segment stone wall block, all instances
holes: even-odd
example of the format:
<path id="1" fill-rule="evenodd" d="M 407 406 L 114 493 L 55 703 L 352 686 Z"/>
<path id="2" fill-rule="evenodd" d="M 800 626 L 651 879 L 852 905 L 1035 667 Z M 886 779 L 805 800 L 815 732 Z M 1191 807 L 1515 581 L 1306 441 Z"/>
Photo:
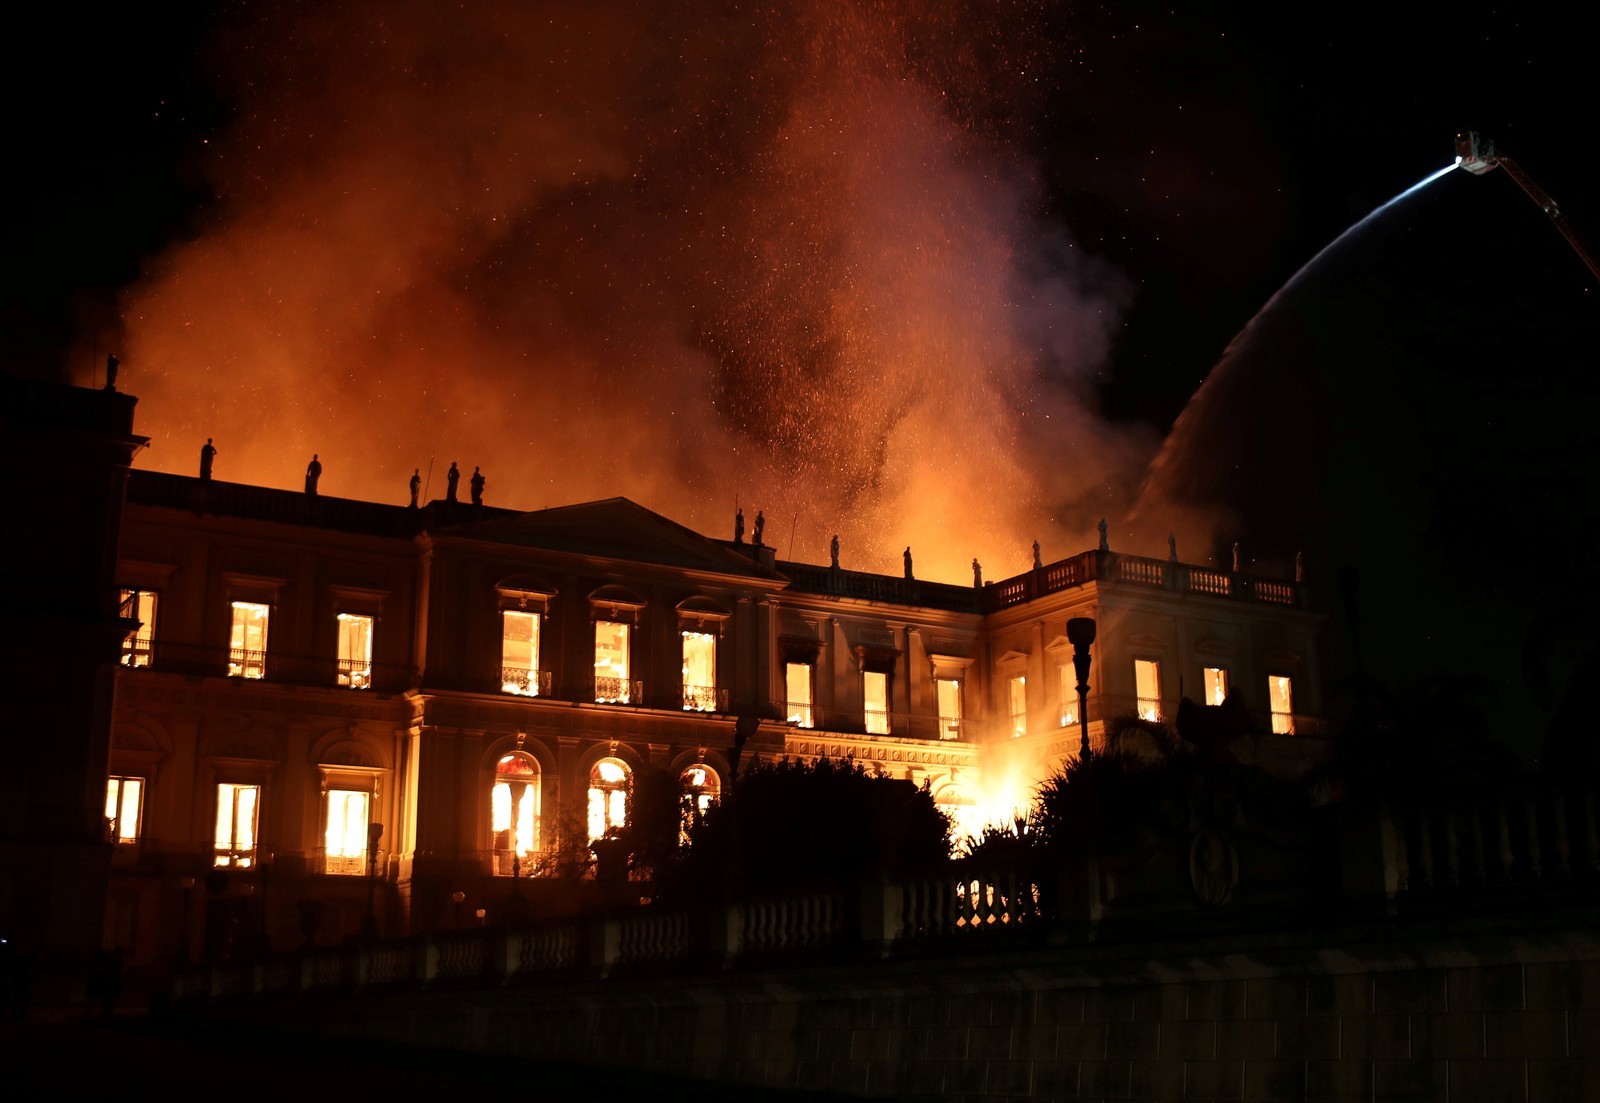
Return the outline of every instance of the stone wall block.
<path id="1" fill-rule="evenodd" d="M 1449 1103 L 1523 1103 L 1527 1100 L 1525 1063 L 1520 1060 L 1451 1060 L 1448 1067 Z"/>
<path id="2" fill-rule="evenodd" d="M 1211 1022 L 1167 1022 L 1161 1024 L 1158 1055 L 1161 1059 L 1190 1060 L 1211 1060 L 1217 1057 L 1216 1045 L 1217 1025 Z"/>
<path id="3" fill-rule="evenodd" d="M 1480 1058 L 1485 1055 L 1485 1018 L 1483 1013 L 1442 1013 L 1413 1015 L 1411 1019 L 1412 1055 L 1422 1058 L 1445 1059 Z"/>
<path id="4" fill-rule="evenodd" d="M 1244 1067 L 1244 1099 L 1249 1103 L 1303 1103 L 1306 1097 L 1306 1062 L 1297 1060 L 1275 1060 L 1259 1062 L 1245 1062 Z"/>
<path id="5" fill-rule="evenodd" d="M 1521 1010 L 1525 1007 L 1523 970 L 1520 965 L 1454 968 L 1447 971 L 1448 1009 L 1453 1012 L 1480 1011 L 1510 1011 Z"/>
<path id="6" fill-rule="evenodd" d="M 1373 1010 L 1373 979 L 1368 973 L 1307 977 L 1307 1009 L 1311 1015 L 1360 1015 L 1371 1014 Z"/>
<path id="7" fill-rule="evenodd" d="M 1443 970 L 1407 970 L 1377 973 L 1374 977 L 1374 1010 L 1379 1013 L 1408 1013 L 1441 1012 L 1448 1010 L 1446 976 Z"/>
<path id="8" fill-rule="evenodd" d="M 1540 1011 L 1536 1012 L 1491 1012 L 1486 1015 L 1486 1055 L 1491 1058 L 1559 1058 L 1584 1055 L 1583 1051 L 1569 1050 L 1568 1027 L 1568 1013 L 1564 1011 Z"/>
<path id="9" fill-rule="evenodd" d="M 1278 1019 L 1305 1015 L 1307 1007 L 1306 984 L 1304 978 L 1284 977 L 1252 978 L 1246 982 L 1245 1013 L 1249 1019 Z"/>
<path id="10" fill-rule="evenodd" d="M 1410 1015 L 1385 1015 L 1357 1016 L 1353 1015 L 1341 1018 L 1341 1057 L 1347 1060 L 1402 1059 L 1412 1056 L 1411 1046 Z"/>
<path id="11" fill-rule="evenodd" d="M 1373 1063 L 1365 1060 L 1309 1060 L 1306 1069 L 1306 1098 L 1309 1103 L 1369 1103 L 1373 1098 Z"/>
<path id="12" fill-rule="evenodd" d="M 1108 1023 L 1106 1051 L 1107 1058 L 1127 1058 L 1135 1060 L 1154 1060 L 1158 1054 L 1159 1044 L 1160 1024 L 1155 1022 Z"/>
<path id="13" fill-rule="evenodd" d="M 1276 1056 L 1276 1021 L 1268 1019 L 1249 1019 L 1245 1020 L 1218 1022 L 1217 1027 L 1217 1057 L 1224 1061 L 1269 1060 Z"/>
<path id="14" fill-rule="evenodd" d="M 1443 1101 L 1448 1099 L 1446 1092 L 1446 1066 L 1444 1061 L 1413 1058 L 1408 1060 L 1377 1061 L 1373 1063 L 1375 1103 L 1421 1103 L 1425 1101 Z"/>
<path id="15" fill-rule="evenodd" d="M 1523 966 L 1524 980 L 1525 1006 L 1529 1010 L 1566 1009 L 1580 1006 L 1582 971 L 1576 962 L 1539 962 Z"/>
<path id="16" fill-rule="evenodd" d="M 1340 1054 L 1340 1020 L 1333 1016 L 1281 1018 L 1277 1022 L 1275 1055 L 1280 1058 L 1303 1059 L 1311 1058 L 1328 1059 L 1337 1058 Z"/>
<path id="17" fill-rule="evenodd" d="M 1242 1100 L 1244 1089 L 1244 1063 L 1240 1061 L 1213 1061 L 1209 1062 L 1190 1062 L 1185 1064 L 1185 1098 L 1204 1100 Z"/>

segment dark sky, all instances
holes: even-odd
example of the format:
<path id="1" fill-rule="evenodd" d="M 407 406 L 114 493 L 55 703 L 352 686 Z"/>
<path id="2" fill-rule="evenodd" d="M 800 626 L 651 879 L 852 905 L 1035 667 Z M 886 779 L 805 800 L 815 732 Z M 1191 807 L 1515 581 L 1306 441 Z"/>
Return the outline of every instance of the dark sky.
<path id="1" fill-rule="evenodd" d="M 1592 128 L 1580 108 L 1593 99 L 1580 36 L 1554 10 L 1526 16 L 1512 6 L 1469 4 L 1435 20 L 1395 22 L 1389 5 L 1357 4 L 1318 9 L 1265 5 L 1120 2 L 1055 6 L 1049 24 L 1073 42 L 1046 74 L 1048 101 L 1026 140 L 1039 148 L 1058 212 L 1080 241 L 1127 273 L 1137 287 L 1104 396 L 1111 413 L 1169 421 L 1229 338 L 1288 276 L 1354 219 L 1448 160 L 1454 130 L 1476 127 L 1518 159 L 1578 223 L 1599 221 Z M 9 370 L 48 370 L 65 355 L 71 336 L 102 323 L 115 310 L 114 296 L 164 244 L 190 229 L 211 196 L 202 168 L 206 148 L 240 110 L 207 43 L 218 28 L 249 23 L 252 6 L 175 3 L 118 8 L 88 16 L 62 5 L 41 16 L 32 35 L 13 36 L 5 68 L 12 135 L 9 180 L 13 213 L 4 230 L 4 340 Z"/>

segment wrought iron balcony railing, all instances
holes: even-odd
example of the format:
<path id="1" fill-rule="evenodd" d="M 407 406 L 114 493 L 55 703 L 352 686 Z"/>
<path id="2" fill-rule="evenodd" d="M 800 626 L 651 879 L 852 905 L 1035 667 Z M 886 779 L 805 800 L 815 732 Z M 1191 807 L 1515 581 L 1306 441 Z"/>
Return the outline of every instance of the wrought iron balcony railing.
<path id="1" fill-rule="evenodd" d="M 597 676 L 594 680 L 594 698 L 596 702 L 616 704 L 642 704 L 644 700 L 644 684 L 642 680 L 631 680 L 613 677 Z"/>
<path id="2" fill-rule="evenodd" d="M 513 695 L 547 697 L 552 694 L 552 671 L 517 667 L 501 667 L 501 692 Z"/>
<path id="3" fill-rule="evenodd" d="M 728 712 L 729 693 L 727 689 L 719 689 L 714 686 L 696 686 L 687 684 L 682 686 L 682 708 L 686 711 L 713 712 Z"/>

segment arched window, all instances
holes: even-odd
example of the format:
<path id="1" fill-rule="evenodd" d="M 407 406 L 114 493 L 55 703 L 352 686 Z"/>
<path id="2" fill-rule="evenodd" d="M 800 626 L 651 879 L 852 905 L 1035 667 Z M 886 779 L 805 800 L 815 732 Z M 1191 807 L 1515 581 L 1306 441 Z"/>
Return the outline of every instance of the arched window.
<path id="1" fill-rule="evenodd" d="M 587 799 L 587 816 L 588 836 L 591 841 L 603 837 L 609 832 L 620 831 L 627 821 L 629 801 L 631 792 L 631 771 L 622 760 L 614 758 L 605 758 L 598 761 L 591 770 Z"/>
<path id="2" fill-rule="evenodd" d="M 538 762 L 525 752 L 514 752 L 501 757 L 496 766 L 491 799 L 491 829 L 493 833 L 493 852 L 494 874 L 506 876 L 530 876 L 534 871 L 534 860 L 539 849 L 540 773 Z"/>
<path id="3" fill-rule="evenodd" d="M 687 844 L 689 828 L 693 824 L 702 820 L 711 807 L 720 798 L 720 779 L 715 770 L 705 763 L 695 763 L 684 770 L 679 777 L 683 795 L 680 835 L 680 843 Z"/>

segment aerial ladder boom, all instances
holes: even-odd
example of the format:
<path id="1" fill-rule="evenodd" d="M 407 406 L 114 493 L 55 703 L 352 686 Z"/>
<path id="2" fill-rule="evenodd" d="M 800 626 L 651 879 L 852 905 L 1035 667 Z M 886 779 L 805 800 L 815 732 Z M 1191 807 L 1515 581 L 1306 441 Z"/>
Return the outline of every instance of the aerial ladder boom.
<path id="1" fill-rule="evenodd" d="M 1476 130 L 1456 135 L 1456 165 L 1473 175 L 1482 175 L 1497 167 L 1502 168 L 1518 185 L 1551 219 L 1568 243 L 1595 277 L 1600 281 L 1600 264 L 1579 239 L 1563 216 L 1554 200 L 1537 185 L 1525 171 L 1510 158 L 1496 153 L 1492 140 L 1482 139 Z"/>

